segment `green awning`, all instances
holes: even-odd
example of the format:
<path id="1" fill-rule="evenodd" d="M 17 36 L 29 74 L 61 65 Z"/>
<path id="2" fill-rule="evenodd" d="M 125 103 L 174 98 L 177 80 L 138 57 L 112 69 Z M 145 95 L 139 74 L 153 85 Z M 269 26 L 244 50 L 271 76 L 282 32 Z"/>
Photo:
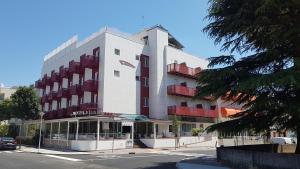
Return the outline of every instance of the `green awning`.
<path id="1" fill-rule="evenodd" d="M 119 116 L 128 120 L 136 121 L 143 122 L 147 122 L 151 120 L 146 116 L 142 115 L 127 114 L 123 114 Z"/>

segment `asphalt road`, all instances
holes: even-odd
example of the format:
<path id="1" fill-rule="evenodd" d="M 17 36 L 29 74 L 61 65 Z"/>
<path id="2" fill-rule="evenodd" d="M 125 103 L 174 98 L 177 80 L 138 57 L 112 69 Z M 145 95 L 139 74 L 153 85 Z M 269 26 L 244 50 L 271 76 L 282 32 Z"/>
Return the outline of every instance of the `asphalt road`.
<path id="1" fill-rule="evenodd" d="M 192 158 L 198 154 L 203 154 L 214 155 L 216 151 L 212 150 L 205 151 L 195 151 L 173 152 L 150 153 L 140 154 L 134 154 L 112 155 L 103 154 L 83 155 L 50 155 L 30 153 L 26 153 L 14 151 L 0 151 L 0 169 L 61 169 L 59 168 L 66 169 L 176 169 L 176 162 L 178 162 L 185 159 Z"/>

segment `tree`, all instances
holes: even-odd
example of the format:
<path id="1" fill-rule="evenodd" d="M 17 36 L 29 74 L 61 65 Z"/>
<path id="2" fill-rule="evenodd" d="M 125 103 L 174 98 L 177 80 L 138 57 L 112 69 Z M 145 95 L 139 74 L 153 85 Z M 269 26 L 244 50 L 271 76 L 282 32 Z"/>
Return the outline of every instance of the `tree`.
<path id="1" fill-rule="evenodd" d="M 198 92 L 195 97 L 200 98 L 211 94 L 215 98 L 223 98 L 227 101 L 232 101 L 243 106 L 243 111 L 233 116 L 231 120 L 210 126 L 207 130 L 212 131 L 216 130 L 225 133 L 235 133 L 252 129 L 258 132 L 268 130 L 273 127 L 283 130 L 291 130 L 296 131 L 298 141 L 300 137 L 300 43 L 300 0 L 211 0 L 207 19 L 211 22 L 203 29 L 209 36 L 214 39 L 216 44 L 221 44 L 221 50 L 229 52 L 229 55 L 224 55 L 210 58 L 208 68 L 198 75 Z M 300 154 L 299 141 L 295 153 Z M 244 55 L 238 60 L 233 54 Z"/>
<path id="2" fill-rule="evenodd" d="M 0 121 L 5 120 L 6 120 L 10 119 L 12 111 L 13 111 L 12 104 L 11 100 L 7 99 L 4 100 L 4 101 L 0 103 Z"/>
<path id="3" fill-rule="evenodd" d="M 1 124 L 0 122 L 0 136 L 7 136 L 9 128 L 9 126 L 5 124 Z"/>
<path id="4" fill-rule="evenodd" d="M 180 122 L 175 114 L 172 119 L 172 131 L 174 135 L 175 141 L 175 150 L 178 146 L 179 140 L 179 132 Z"/>
<path id="5" fill-rule="evenodd" d="M 33 87 L 19 87 L 15 93 L 13 95 L 12 93 L 11 99 L 13 107 L 13 117 L 15 117 L 21 119 L 29 120 L 30 119 L 37 119 L 39 115 L 39 100 Z"/>

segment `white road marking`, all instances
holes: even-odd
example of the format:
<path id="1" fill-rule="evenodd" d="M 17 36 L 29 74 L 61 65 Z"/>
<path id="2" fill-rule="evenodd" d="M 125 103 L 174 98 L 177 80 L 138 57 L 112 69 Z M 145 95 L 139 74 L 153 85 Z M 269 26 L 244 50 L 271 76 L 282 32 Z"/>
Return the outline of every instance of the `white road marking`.
<path id="1" fill-rule="evenodd" d="M 45 156 L 59 159 L 71 161 L 78 162 L 83 160 L 79 159 L 65 157 L 53 155 L 45 155 Z"/>

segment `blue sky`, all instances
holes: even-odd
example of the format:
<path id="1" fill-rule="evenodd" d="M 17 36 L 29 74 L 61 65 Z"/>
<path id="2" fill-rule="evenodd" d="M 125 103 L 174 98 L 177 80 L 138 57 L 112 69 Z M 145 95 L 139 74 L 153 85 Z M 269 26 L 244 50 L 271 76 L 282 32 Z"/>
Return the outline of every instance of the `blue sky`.
<path id="1" fill-rule="evenodd" d="M 40 76 L 43 58 L 49 52 L 74 35 L 78 33 L 80 41 L 81 40 L 105 26 L 114 27 L 124 32 L 133 33 L 140 31 L 144 28 L 159 24 L 163 25 L 167 29 L 185 46 L 185 51 L 192 54 L 206 58 L 220 55 L 219 46 L 215 46 L 213 40 L 208 38 L 206 34 L 202 32 L 202 28 L 209 22 L 203 19 L 207 14 L 208 5 L 206 0 L 125 0 L 31 0 L 1 0 L 0 5 L 0 83 L 4 83 L 7 86 L 26 85 L 33 84 Z"/>

